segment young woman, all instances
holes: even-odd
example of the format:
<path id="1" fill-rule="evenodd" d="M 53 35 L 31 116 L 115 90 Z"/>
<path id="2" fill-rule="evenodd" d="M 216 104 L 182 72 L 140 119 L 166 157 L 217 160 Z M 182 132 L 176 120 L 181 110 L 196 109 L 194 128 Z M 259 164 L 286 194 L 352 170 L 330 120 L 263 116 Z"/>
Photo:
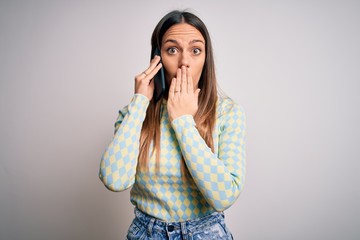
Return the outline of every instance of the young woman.
<path id="1" fill-rule="evenodd" d="M 228 208 L 235 202 L 243 188 L 245 175 L 245 116 L 241 107 L 228 98 L 220 97 L 217 91 L 214 62 L 210 37 L 205 25 L 197 16 L 188 12 L 172 11 L 162 18 L 154 30 L 151 41 L 153 55 L 156 49 L 160 49 L 161 56 L 156 56 L 152 59 L 148 68 L 135 77 L 135 93 L 129 105 L 120 111 L 115 126 L 114 136 L 102 156 L 99 176 L 107 188 L 113 191 L 122 191 L 131 187 L 131 202 L 135 207 L 135 217 L 128 231 L 127 239 L 232 239 L 232 235 L 225 224 L 223 211 Z M 154 76 L 161 68 L 165 69 L 166 91 L 159 101 L 154 101 Z"/>

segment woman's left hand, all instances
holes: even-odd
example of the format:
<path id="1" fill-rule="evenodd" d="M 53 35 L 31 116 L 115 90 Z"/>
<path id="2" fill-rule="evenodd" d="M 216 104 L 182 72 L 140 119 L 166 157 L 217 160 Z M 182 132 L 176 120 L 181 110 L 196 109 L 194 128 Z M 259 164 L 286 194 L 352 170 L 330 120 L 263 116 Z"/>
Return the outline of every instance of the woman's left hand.
<path id="1" fill-rule="evenodd" d="M 168 99 L 167 104 L 167 108 L 169 116 L 171 123 L 175 119 L 183 115 L 190 115 L 195 116 L 198 109 L 198 98 L 200 89 L 194 90 L 193 81 L 190 68 L 185 68 L 187 67 L 183 66 L 177 70 L 177 74 L 176 78 L 173 78 L 170 85 Z"/>

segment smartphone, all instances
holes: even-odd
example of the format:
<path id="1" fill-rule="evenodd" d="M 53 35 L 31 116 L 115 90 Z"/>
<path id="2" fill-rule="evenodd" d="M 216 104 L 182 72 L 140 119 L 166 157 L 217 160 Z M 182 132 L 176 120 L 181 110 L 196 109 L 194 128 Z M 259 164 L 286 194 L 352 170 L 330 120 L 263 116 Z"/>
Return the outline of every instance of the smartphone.
<path id="1" fill-rule="evenodd" d="M 162 66 L 161 68 L 154 77 L 154 80 L 153 78 L 155 88 L 154 89 L 154 95 L 153 97 L 155 102 L 156 102 L 161 98 L 165 91 L 165 80 L 164 71 L 164 67 Z M 156 54 L 161 57 L 160 49 L 156 48 L 152 56 L 152 60 Z M 161 61 L 161 59 L 159 63 L 163 63 Z"/>

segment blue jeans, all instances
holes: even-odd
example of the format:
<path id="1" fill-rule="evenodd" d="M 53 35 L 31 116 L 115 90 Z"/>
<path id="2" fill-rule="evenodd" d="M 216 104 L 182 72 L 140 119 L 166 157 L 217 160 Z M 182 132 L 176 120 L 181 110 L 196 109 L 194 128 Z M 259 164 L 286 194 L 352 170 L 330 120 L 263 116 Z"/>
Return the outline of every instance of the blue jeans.
<path id="1" fill-rule="evenodd" d="M 224 221 L 224 214 L 216 212 L 204 217 L 192 220 L 181 222 L 166 222 L 152 217 L 135 208 L 135 218 L 131 224 L 128 231 L 127 238 L 129 240 L 161 240 L 165 239 L 172 240 L 196 240 L 200 239 L 205 240 L 213 239 L 220 240 L 222 239 L 227 240 L 232 240 L 233 238 Z"/>

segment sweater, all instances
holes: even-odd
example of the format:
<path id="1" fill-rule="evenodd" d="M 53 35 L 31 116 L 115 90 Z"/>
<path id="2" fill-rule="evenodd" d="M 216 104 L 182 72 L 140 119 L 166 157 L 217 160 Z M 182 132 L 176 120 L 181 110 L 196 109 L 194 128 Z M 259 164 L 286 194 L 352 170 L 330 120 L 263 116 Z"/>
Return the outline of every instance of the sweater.
<path id="1" fill-rule="evenodd" d="M 135 94 L 129 105 L 121 110 L 115 123 L 114 135 L 101 158 L 99 177 L 107 188 L 112 191 L 122 191 L 131 187 L 130 196 L 131 203 L 139 209 L 149 215 L 164 221 L 182 221 L 194 219 L 210 214 L 216 211 L 223 211 L 231 206 L 236 200 L 243 189 L 245 181 L 245 114 L 242 108 L 229 98 L 218 98 L 216 109 L 216 124 L 213 132 L 214 152 L 209 148 L 197 129 L 192 115 L 183 115 L 170 122 L 167 111 L 166 100 L 162 102 L 160 127 L 161 131 L 160 142 L 160 163 L 157 169 L 155 162 L 155 154 L 152 154 L 152 145 L 149 150 L 149 167 L 147 171 L 137 168 L 139 148 L 139 142 L 142 125 L 146 115 L 146 110 L 149 104 L 148 98 L 140 94 Z M 181 161 L 185 161 L 189 174 L 182 176 Z"/>

